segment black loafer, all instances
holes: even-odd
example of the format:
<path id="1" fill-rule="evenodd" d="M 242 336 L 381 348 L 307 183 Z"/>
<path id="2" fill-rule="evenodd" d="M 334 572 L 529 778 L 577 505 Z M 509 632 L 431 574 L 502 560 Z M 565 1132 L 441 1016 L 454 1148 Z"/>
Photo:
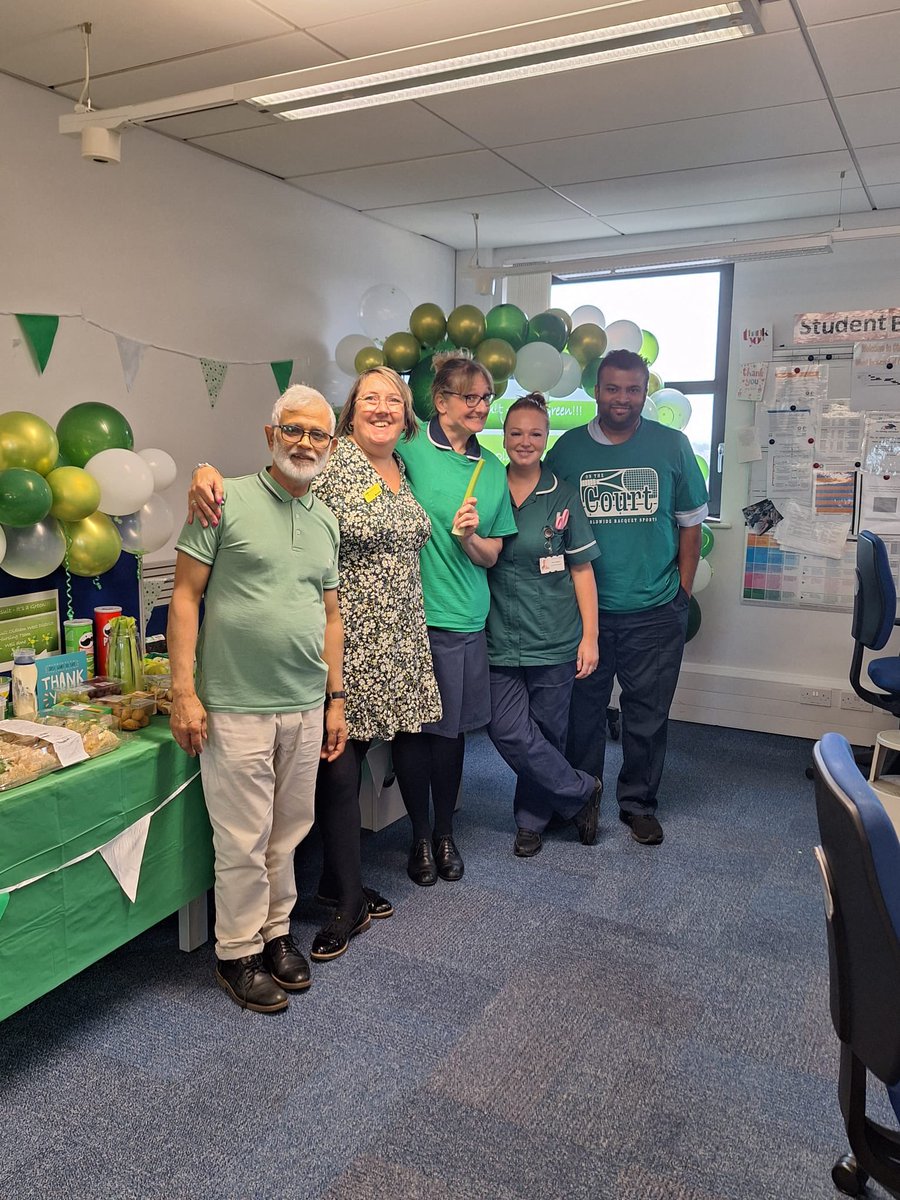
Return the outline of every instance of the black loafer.
<path id="1" fill-rule="evenodd" d="M 216 960 L 215 979 L 237 1005 L 243 1008 L 262 1013 L 272 1013 L 284 1010 L 289 1005 L 289 996 L 278 984 L 266 968 L 262 955 L 256 954 L 233 960 Z"/>
<path id="2" fill-rule="evenodd" d="M 436 885 L 438 871 L 430 844 L 427 840 L 423 839 L 414 843 L 409 854 L 407 866 L 407 873 L 410 879 L 419 886 L 423 887 Z"/>
<path id="3" fill-rule="evenodd" d="M 262 956 L 264 964 L 274 980 L 287 991 L 299 991 L 308 989 L 311 984 L 309 965 L 297 946 L 292 936 L 286 935 L 272 939 L 265 943 Z"/>
<path id="4" fill-rule="evenodd" d="M 542 850 L 542 838 L 540 833 L 519 827 L 517 831 L 514 843 L 514 854 L 519 857 L 533 857 Z"/>
<path id="5" fill-rule="evenodd" d="M 620 811 L 619 816 L 621 821 L 630 826 L 632 836 L 637 842 L 647 845 L 659 845 L 664 839 L 664 831 L 659 821 L 654 814 L 633 814 Z"/>
<path id="6" fill-rule="evenodd" d="M 452 882 L 460 880 L 464 873 L 464 864 L 451 835 L 433 838 L 434 857 L 438 873 L 443 880 Z"/>
<path id="7" fill-rule="evenodd" d="M 595 784 L 590 798 L 578 813 L 573 818 L 581 843 L 588 846 L 593 845 L 596 841 L 599 819 L 600 802 L 602 793 L 602 782 L 595 778 Z"/>
<path id="8" fill-rule="evenodd" d="M 362 890 L 367 906 L 369 916 L 374 919 L 385 919 L 391 917 L 395 910 L 390 900 L 383 896 L 374 889 L 364 886 Z M 326 907 L 338 907 L 338 900 L 324 895 L 320 891 L 315 898 L 316 902 Z"/>
<path id="9" fill-rule="evenodd" d="M 309 956 L 315 961 L 326 961 L 334 959 L 344 954 L 348 947 L 350 938 L 367 929 L 370 924 L 370 917 L 364 901 L 354 919 L 340 912 L 335 913 L 330 922 L 316 933 Z"/>

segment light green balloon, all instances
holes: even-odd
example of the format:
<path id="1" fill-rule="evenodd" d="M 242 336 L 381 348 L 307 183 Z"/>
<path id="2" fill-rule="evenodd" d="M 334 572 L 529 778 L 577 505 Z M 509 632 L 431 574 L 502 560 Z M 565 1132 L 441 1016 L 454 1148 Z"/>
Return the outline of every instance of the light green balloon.
<path id="1" fill-rule="evenodd" d="M 59 453 L 59 443 L 53 428 L 43 419 L 32 413 L 21 411 L 8 411 L 0 415 L 0 470 L 16 467 L 34 471 L 44 477 L 53 468 Z"/>
<path id="2" fill-rule="evenodd" d="M 68 545 L 67 560 L 68 569 L 74 575 L 89 578 L 102 574 L 110 569 L 118 559 L 122 550 L 121 536 L 111 518 L 104 513 L 96 512 L 81 521 L 62 523 Z"/>
<path id="3" fill-rule="evenodd" d="M 652 365 L 656 360 L 659 354 L 659 344 L 657 339 L 654 334 L 647 330 L 642 330 L 643 337 L 641 347 L 638 353 L 648 365 Z"/>
<path id="4" fill-rule="evenodd" d="M 79 521 L 96 511 L 101 497 L 100 486 L 94 478 L 83 469 L 71 466 L 64 466 L 53 469 L 45 478 L 53 497 L 49 515 L 64 521 Z"/>

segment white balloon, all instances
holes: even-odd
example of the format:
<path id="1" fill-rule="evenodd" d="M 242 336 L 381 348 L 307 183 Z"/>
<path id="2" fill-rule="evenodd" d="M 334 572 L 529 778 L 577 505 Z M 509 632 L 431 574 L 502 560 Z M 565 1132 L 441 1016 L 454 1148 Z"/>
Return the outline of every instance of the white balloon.
<path id="1" fill-rule="evenodd" d="M 640 326 L 629 320 L 618 320 L 610 324 L 606 330 L 608 339 L 607 352 L 618 349 L 628 350 L 636 353 L 640 350 L 643 343 L 643 332 Z"/>
<path id="2" fill-rule="evenodd" d="M 515 378 L 522 387 L 529 391 L 547 392 L 560 381 L 564 367 L 562 356 L 554 347 L 542 342 L 535 342 L 524 345 L 517 353 L 515 372 Z"/>
<path id="3" fill-rule="evenodd" d="M 363 331 L 372 339 L 382 342 L 395 331 L 407 329 L 412 306 L 408 297 L 399 289 L 390 285 L 382 284 L 368 289 L 361 298 L 359 313 L 360 321 Z"/>
<path id="4" fill-rule="evenodd" d="M 0 564 L 5 556 L 7 548 L 7 542 L 5 533 L 1 525 L 0 528 Z"/>
<path id="5" fill-rule="evenodd" d="M 700 592 L 707 587 L 711 580 L 713 572 L 711 566 L 706 558 L 701 558 L 698 563 L 693 585 L 693 593 Z"/>
<path id="6" fill-rule="evenodd" d="M 169 453 L 159 448 L 149 448 L 136 451 L 150 467 L 153 477 L 155 491 L 162 491 L 171 486 L 175 481 L 177 474 L 177 469 L 175 461 Z"/>
<path id="7" fill-rule="evenodd" d="M 580 385 L 582 376 L 582 366 L 576 359 L 563 351 L 561 355 L 563 367 L 562 374 L 559 380 L 549 391 L 550 396 L 557 398 L 569 397 Z"/>
<path id="8" fill-rule="evenodd" d="M 329 403 L 335 408 L 339 409 L 345 404 L 349 390 L 346 375 L 335 360 L 331 360 L 322 367 L 317 376 L 319 389 Z"/>
<path id="9" fill-rule="evenodd" d="M 644 419 L 655 421 L 659 421 L 659 415 L 657 406 L 654 400 L 648 396 L 645 401 L 641 414 Z"/>
<path id="10" fill-rule="evenodd" d="M 6 548 L 1 570 L 12 576 L 23 579 L 40 579 L 57 569 L 63 561 L 66 551 L 66 540 L 59 523 L 55 518 L 47 517 L 42 521 L 23 528 L 4 527 Z"/>
<path id="11" fill-rule="evenodd" d="M 573 329 L 581 325 L 589 323 L 605 328 L 606 322 L 605 315 L 598 307 L 591 305 L 582 305 L 574 310 L 572 314 L 572 325 Z"/>
<path id="12" fill-rule="evenodd" d="M 98 510 L 111 516 L 119 516 L 134 513 L 146 503 L 154 492 L 154 478 L 150 466 L 140 455 L 126 449 L 112 448 L 100 452 L 89 459 L 84 468 L 100 485 L 101 497 Z"/>
<path id="13" fill-rule="evenodd" d="M 349 334 L 342 338 L 338 343 L 335 350 L 335 360 L 342 373 L 355 378 L 357 374 L 355 367 L 355 357 L 361 349 L 374 346 L 372 339 L 361 334 Z"/>
<path id="14" fill-rule="evenodd" d="M 657 407 L 659 423 L 678 430 L 683 430 L 689 422 L 692 414 L 691 404 L 687 397 L 677 389 L 671 388 L 664 388 L 653 393 L 651 398 Z"/>
<path id="15" fill-rule="evenodd" d="M 132 554 L 145 554 L 161 549 L 171 538 L 174 528 L 174 518 L 170 507 L 163 497 L 154 493 L 143 507 L 136 512 L 122 517 L 116 524 L 121 537 L 123 550 Z"/>

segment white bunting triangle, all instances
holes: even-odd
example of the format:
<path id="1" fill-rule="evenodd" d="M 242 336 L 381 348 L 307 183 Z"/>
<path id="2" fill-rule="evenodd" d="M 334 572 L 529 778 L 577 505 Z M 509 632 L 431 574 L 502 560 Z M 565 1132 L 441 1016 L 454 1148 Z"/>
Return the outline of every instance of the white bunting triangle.
<path id="1" fill-rule="evenodd" d="M 115 336 L 122 367 L 126 389 L 130 393 L 137 374 L 140 368 L 145 347 L 144 343 L 116 334 Z"/>
<path id="2" fill-rule="evenodd" d="M 135 901 L 146 842 L 152 814 L 147 814 L 100 848 L 100 852 L 114 876 L 131 902 Z"/>

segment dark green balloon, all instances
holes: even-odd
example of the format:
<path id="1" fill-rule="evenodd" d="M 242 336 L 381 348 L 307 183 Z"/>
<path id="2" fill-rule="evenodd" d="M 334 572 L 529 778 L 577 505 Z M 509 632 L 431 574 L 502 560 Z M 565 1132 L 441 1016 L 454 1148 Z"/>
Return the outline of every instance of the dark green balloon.
<path id="1" fill-rule="evenodd" d="M 598 372 L 602 360 L 602 355 L 590 360 L 584 368 L 582 374 L 581 387 L 594 399 Z"/>
<path id="2" fill-rule="evenodd" d="M 86 402 L 75 406 L 64 413 L 57 426 L 57 433 L 61 455 L 65 457 L 71 465 L 83 467 L 88 460 L 101 451 L 112 448 L 132 450 L 134 445 L 134 436 L 130 425 L 123 415 L 109 405 L 93 402 Z"/>
<path id="3" fill-rule="evenodd" d="M 713 548 L 714 544 L 714 536 L 712 531 L 706 523 L 701 523 L 701 557 L 706 558 Z"/>
<path id="4" fill-rule="evenodd" d="M 16 527 L 27 527 L 43 520 L 47 515 L 53 502 L 53 494 L 44 477 L 32 470 L 21 468 L 10 468 L 0 472 L 0 524 Z"/>
<path id="5" fill-rule="evenodd" d="M 689 604 L 687 630 L 686 637 L 686 641 L 692 640 L 699 630 L 701 625 L 701 612 L 699 604 L 695 596 L 691 596 Z"/>
<path id="6" fill-rule="evenodd" d="M 503 304 L 495 306 L 489 310 L 486 316 L 486 338 L 498 338 L 510 344 L 515 351 L 525 344 L 527 334 L 528 320 L 525 313 L 514 304 Z"/>
<path id="7" fill-rule="evenodd" d="M 545 342 L 561 352 L 564 348 L 568 339 L 568 331 L 564 322 L 559 316 L 549 312 L 543 312 L 530 319 L 527 328 L 527 342 L 539 341 Z"/>
<path id="8" fill-rule="evenodd" d="M 431 392 L 431 388 L 434 378 L 434 373 L 431 354 L 430 354 L 415 365 L 409 375 L 407 381 L 413 396 L 413 405 L 416 415 L 423 420 L 429 420 L 434 414 Z"/>

